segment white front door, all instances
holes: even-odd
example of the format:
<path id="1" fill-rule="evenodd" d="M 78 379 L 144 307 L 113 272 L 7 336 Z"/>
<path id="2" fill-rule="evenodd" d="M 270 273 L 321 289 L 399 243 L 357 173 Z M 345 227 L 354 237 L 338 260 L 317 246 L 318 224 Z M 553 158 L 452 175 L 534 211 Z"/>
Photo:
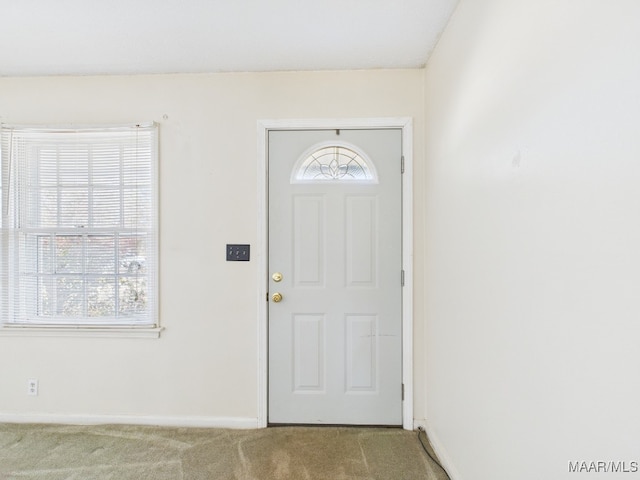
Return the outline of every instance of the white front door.
<path id="1" fill-rule="evenodd" d="M 268 329 L 269 347 L 268 422 L 273 423 L 402 425 L 402 183 L 401 179 L 402 129 L 347 130 L 268 131 L 269 201 L 269 290 Z"/>

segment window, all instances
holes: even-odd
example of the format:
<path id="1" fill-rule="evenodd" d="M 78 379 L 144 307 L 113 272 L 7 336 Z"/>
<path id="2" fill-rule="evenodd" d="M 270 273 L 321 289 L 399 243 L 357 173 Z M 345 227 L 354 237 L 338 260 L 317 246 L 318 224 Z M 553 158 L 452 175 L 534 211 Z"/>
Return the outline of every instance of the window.
<path id="1" fill-rule="evenodd" d="M 377 183 L 377 177 L 372 163 L 365 159 L 364 153 L 358 153 L 355 149 L 345 145 L 338 145 L 330 144 L 317 146 L 310 153 L 306 153 L 297 163 L 292 173 L 291 183 L 315 183 L 338 182 Z"/>
<path id="2" fill-rule="evenodd" d="M 1 133 L 2 175 L 2 236 L 0 260 L 0 279 L 2 294 L 0 307 L 3 326 L 88 326 L 92 327 L 157 326 L 157 127 L 152 124 L 73 129 L 59 128 L 54 129 L 3 125 Z"/>

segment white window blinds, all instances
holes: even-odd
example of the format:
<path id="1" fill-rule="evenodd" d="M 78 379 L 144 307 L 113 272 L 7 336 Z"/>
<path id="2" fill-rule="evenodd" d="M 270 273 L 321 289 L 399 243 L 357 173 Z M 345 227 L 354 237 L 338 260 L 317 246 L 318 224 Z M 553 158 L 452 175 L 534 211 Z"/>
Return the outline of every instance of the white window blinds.
<path id="1" fill-rule="evenodd" d="M 2 170 L 2 227 L 1 278 L 2 287 L 1 310 L 3 323 L 29 325 L 157 325 L 157 127 L 153 124 L 142 125 L 73 129 L 58 128 L 54 129 L 3 125 L 1 134 Z"/>

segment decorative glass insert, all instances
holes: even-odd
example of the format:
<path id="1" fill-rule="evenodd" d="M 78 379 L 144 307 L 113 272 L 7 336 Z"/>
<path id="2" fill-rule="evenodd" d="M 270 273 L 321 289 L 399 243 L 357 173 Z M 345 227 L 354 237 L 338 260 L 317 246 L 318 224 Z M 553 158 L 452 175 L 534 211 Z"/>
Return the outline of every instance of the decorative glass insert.
<path id="1" fill-rule="evenodd" d="M 315 150 L 300 162 L 294 170 L 292 177 L 292 183 L 339 182 L 374 183 L 378 183 L 374 167 L 360 154 L 352 149 L 345 146 L 329 145 Z"/>

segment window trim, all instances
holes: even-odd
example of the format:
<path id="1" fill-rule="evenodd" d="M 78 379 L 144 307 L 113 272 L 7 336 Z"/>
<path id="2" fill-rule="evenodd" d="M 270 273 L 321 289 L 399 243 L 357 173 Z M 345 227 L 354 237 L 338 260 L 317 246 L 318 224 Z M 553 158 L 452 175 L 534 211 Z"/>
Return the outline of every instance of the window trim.
<path id="1" fill-rule="evenodd" d="M 111 338 L 159 338 L 161 333 L 165 328 L 161 326 L 142 326 L 138 327 L 132 326 L 115 326 L 111 327 L 99 326 L 79 325 L 75 326 L 51 325 L 13 324 L 9 325 L 5 323 L 0 325 L 0 337 L 19 337 L 30 336 L 53 337 L 88 337 Z"/>
<path id="2" fill-rule="evenodd" d="M 144 323 L 129 322 L 116 320 L 114 324 L 82 321 L 65 323 L 64 321 L 40 322 L 36 319 L 30 322 L 11 321 L 7 318 L 0 318 L 0 336 L 64 336 L 138 338 L 158 338 L 164 329 L 160 324 L 159 305 L 159 164 L 159 126 L 154 121 L 134 124 L 124 124 L 73 126 L 58 125 L 54 126 L 6 124 L 1 125 L 2 129 L 9 128 L 13 130 L 23 129 L 32 132 L 55 133 L 84 132 L 88 133 L 95 132 L 101 133 L 118 132 L 136 128 L 142 128 L 150 132 L 151 163 L 150 167 L 151 207 L 150 215 L 151 227 L 145 231 L 152 236 L 150 245 L 155 262 L 147 278 L 153 293 L 149 306 L 148 322 Z M 8 200 L 10 192 L 1 189 L 3 209 Z M 11 234 L 9 227 L 2 227 L 3 244 Z M 1 253 L 3 263 L 8 260 L 9 251 L 4 247 Z M 2 171 L 4 175 L 10 174 L 3 158 Z M 116 227 L 110 234 L 121 233 L 121 227 Z M 6 281 L 11 273 L 5 270 L 4 277 Z M 120 278 L 117 269 L 113 277 Z M 3 188 L 9 184 L 3 179 Z M 3 315 L 8 312 L 3 308 Z"/>

